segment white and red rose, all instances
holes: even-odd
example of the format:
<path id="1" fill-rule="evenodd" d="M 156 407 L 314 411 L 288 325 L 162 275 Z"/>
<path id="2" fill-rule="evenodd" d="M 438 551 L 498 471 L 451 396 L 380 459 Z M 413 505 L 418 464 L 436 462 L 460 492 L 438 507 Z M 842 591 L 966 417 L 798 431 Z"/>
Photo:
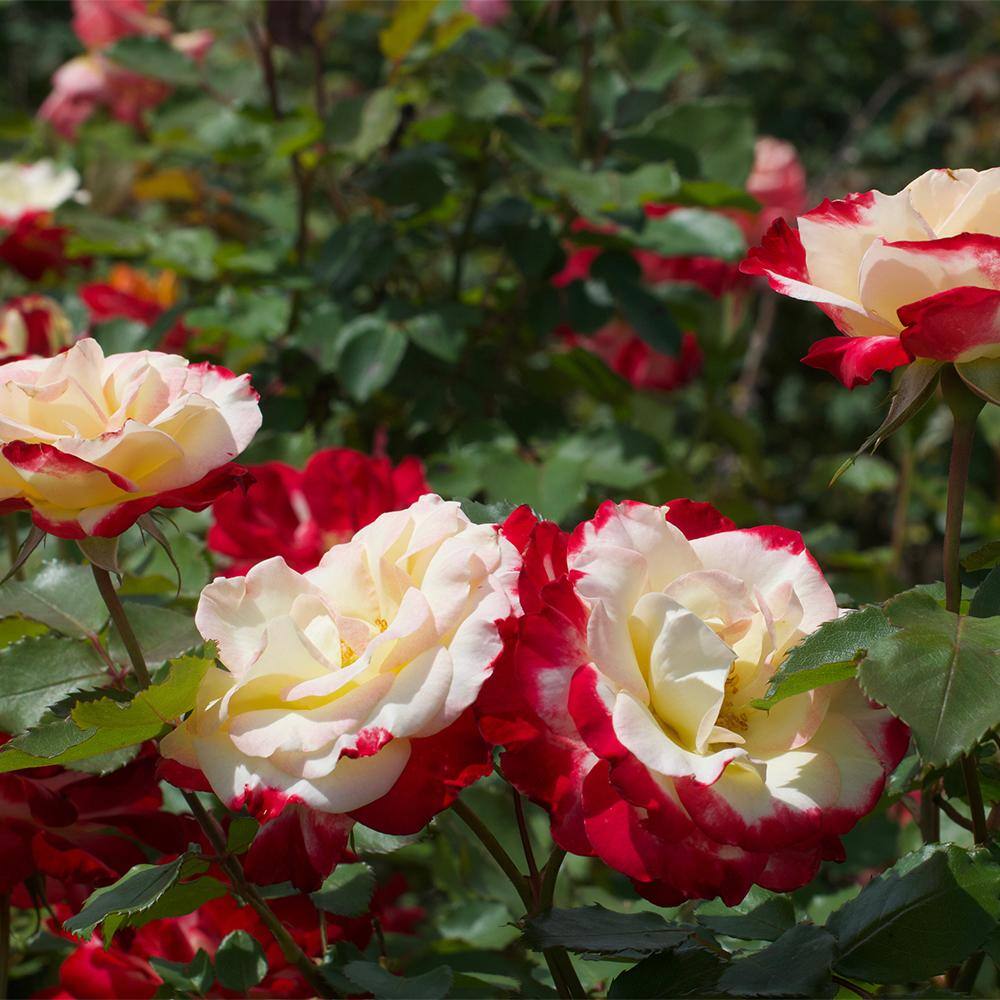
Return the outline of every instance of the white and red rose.
<path id="1" fill-rule="evenodd" d="M 663 507 L 608 502 L 569 536 L 521 508 L 502 530 L 524 553 L 517 593 L 523 612 L 515 645 L 484 689 L 478 708 L 484 736 L 506 749 L 501 762 L 505 777 L 550 812 L 554 839 L 572 853 L 597 856 L 632 879 L 641 894 L 665 906 L 718 895 L 733 905 L 755 884 L 784 892 L 811 880 L 822 859 L 843 859 L 839 837 L 875 805 L 887 776 L 908 745 L 905 726 L 868 702 L 852 680 L 788 698 L 767 712 L 752 707 L 791 646 L 838 613 L 833 595 L 798 534 L 781 528 L 738 529 L 708 505 L 676 500 Z"/>
<path id="2" fill-rule="evenodd" d="M 231 809 L 245 806 L 262 819 L 276 818 L 274 841 L 294 842 L 306 856 L 298 881 L 308 884 L 310 872 L 330 867 L 354 819 L 387 833 L 417 832 L 464 787 L 491 770 L 490 750 L 479 734 L 470 709 L 503 649 L 506 620 L 516 611 L 511 595 L 520 560 L 514 546 L 492 525 L 471 524 L 458 505 L 428 493 L 405 510 L 385 513 L 346 542 L 330 549 L 316 568 L 300 575 L 278 557 L 253 566 L 245 577 L 215 580 L 202 593 L 195 620 L 204 638 L 216 641 L 224 670 L 211 670 L 202 682 L 194 712 L 161 742 L 162 753 L 177 765 L 163 773 L 182 784 L 199 775 Z"/>
<path id="3" fill-rule="evenodd" d="M 231 461 L 246 447 L 262 422 L 258 402 L 248 378 L 208 364 L 191 364 L 181 356 L 139 351 L 105 357 L 97 341 L 85 337 L 66 351 L 50 358 L 34 358 L 0 364 L 0 512 L 28 508 L 36 525 L 63 538 L 119 535 L 153 507 L 204 508 L 247 475 Z"/>
<path id="4" fill-rule="evenodd" d="M 71 346 L 75 338 L 70 320 L 57 302 L 46 296 L 34 294 L 10 299 L 0 310 L 0 362 L 31 356 L 50 357 Z"/>
<path id="5" fill-rule="evenodd" d="M 227 493 L 213 505 L 213 523 L 206 538 L 209 549 L 233 560 L 224 570 L 228 576 L 243 575 L 255 564 L 273 556 L 281 556 L 291 568 L 301 572 L 314 568 L 332 545 L 349 540 L 360 529 L 385 512 L 405 508 L 429 491 L 421 461 L 411 456 L 395 466 L 385 457 L 368 455 L 346 448 L 327 448 L 314 453 L 301 471 L 279 461 L 249 467 L 255 482 L 246 490 Z"/>
<path id="6" fill-rule="evenodd" d="M 921 357 L 959 363 L 1000 356 L 1000 167 L 982 171 L 941 169 L 927 171 L 895 195 L 871 191 L 824 203 L 799 218 L 797 232 L 779 219 L 742 264 L 743 273 L 762 275 L 777 292 L 814 303 L 830 317 L 842 334 L 816 342 L 803 360 L 810 365 L 827 370 L 849 388 L 870 382 L 876 371 L 889 371 Z"/>

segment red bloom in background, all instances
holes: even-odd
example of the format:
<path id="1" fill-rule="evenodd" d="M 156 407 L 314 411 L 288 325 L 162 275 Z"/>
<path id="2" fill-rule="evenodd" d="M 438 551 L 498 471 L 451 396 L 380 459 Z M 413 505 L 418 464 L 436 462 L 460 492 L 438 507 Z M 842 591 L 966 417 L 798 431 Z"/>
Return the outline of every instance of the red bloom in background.
<path id="1" fill-rule="evenodd" d="M 221 498 L 213 506 L 214 521 L 207 536 L 208 548 L 235 561 L 224 572 L 232 576 L 244 575 L 251 566 L 273 556 L 282 556 L 291 568 L 301 572 L 314 568 L 330 546 L 350 539 L 355 532 L 388 511 L 404 509 L 429 490 L 419 458 L 407 457 L 395 468 L 386 457 L 373 457 L 347 448 L 330 448 L 316 452 L 301 471 L 280 462 L 269 462 L 250 468 L 256 481 L 243 493 L 235 491 Z"/>
<path id="2" fill-rule="evenodd" d="M 169 270 L 162 271 L 154 277 L 124 264 L 116 264 L 111 270 L 105 282 L 90 283 L 81 287 L 77 292 L 88 308 L 92 321 L 101 322 L 117 318 L 131 319 L 151 326 L 176 303 L 178 296 L 178 283 L 176 274 Z M 182 353 L 193 331 L 178 319 L 163 337 L 158 349 L 171 353 Z"/>
<path id="3" fill-rule="evenodd" d="M 46 877 L 50 898 L 63 899 L 76 909 L 94 888 L 116 881 L 132 866 L 149 860 L 133 838 L 166 854 L 181 851 L 189 840 L 196 839 L 188 820 L 162 812 L 162 796 L 156 777 L 157 755 L 150 745 L 133 762 L 108 775 L 92 775 L 59 767 L 38 768 L 0 776 L 0 892 L 17 891 L 18 905 L 32 905 L 23 884 L 34 876 Z"/>
<path id="4" fill-rule="evenodd" d="M 51 123 L 57 132 L 65 138 L 72 140 L 80 126 L 102 106 L 115 118 L 140 129 L 143 125 L 145 112 L 161 103 L 171 94 L 172 88 L 164 83 L 117 65 L 105 57 L 102 50 L 123 38 L 136 36 L 164 38 L 176 49 L 196 63 L 203 59 L 214 40 L 211 30 L 203 30 L 173 35 L 170 22 L 149 12 L 149 5 L 143 0 L 74 0 L 73 29 L 89 53 L 74 58 L 58 69 L 52 77 L 53 91 L 39 109 L 38 117 Z"/>
<path id="5" fill-rule="evenodd" d="M 70 346 L 74 339 L 70 321 L 57 302 L 45 296 L 37 295 L 28 295 L 9 300 L 0 311 L 0 361 L 8 361 L 31 355 L 42 356 L 51 356 Z"/>
<path id="6" fill-rule="evenodd" d="M 119 932 L 106 950 L 98 934 L 80 945 L 62 962 L 58 987 L 38 993 L 37 997 L 96 1000 L 112 997 L 146 1000 L 164 984 L 148 961 L 148 955 L 187 965 L 201 948 L 213 959 L 224 937 L 234 930 L 244 930 L 261 944 L 268 964 L 267 976 L 246 995 L 253 997 L 307 998 L 316 995 L 297 969 L 289 963 L 256 912 L 226 895 L 202 905 L 197 911 L 183 917 L 153 921 L 138 929 Z M 378 919 L 383 930 L 412 934 L 414 925 L 425 916 L 421 908 L 396 906 L 398 898 L 408 889 L 404 878 L 399 874 L 376 888 L 368 914 L 353 919 L 326 915 L 327 942 L 347 941 L 362 949 L 368 945 L 373 931 L 373 917 Z M 319 912 L 306 897 L 299 895 L 272 900 L 268 903 L 309 958 L 322 958 Z M 241 995 L 216 984 L 205 994 L 210 997 L 235 997 Z"/>
<path id="7" fill-rule="evenodd" d="M 649 345 L 622 320 L 615 320 L 588 337 L 564 328 L 560 332 L 569 343 L 581 346 L 600 357 L 609 367 L 639 389 L 671 391 L 691 381 L 701 371 L 703 356 L 694 333 L 685 333 L 678 357 L 666 355 Z M 794 215 L 806 203 L 805 172 L 792 145 L 777 139 L 764 136 L 757 141 L 753 168 L 747 182 L 747 191 L 761 203 L 761 211 L 754 213 L 727 209 L 724 213 L 740 226 L 749 241 L 753 241 L 777 218 Z M 716 298 L 744 284 L 737 264 L 709 256 L 666 256 L 645 250 L 636 250 L 632 254 L 641 267 L 644 280 L 651 284 L 681 282 L 693 284 Z M 581 246 L 570 253 L 563 269 L 553 279 L 553 285 L 562 288 L 574 281 L 586 279 L 594 262 L 604 250 L 598 246 Z M 648 203 L 642 207 L 648 218 L 664 217 L 682 209 L 681 205 Z M 595 226 L 581 219 L 573 222 L 573 232 L 615 232 L 614 226 Z"/>
<path id="8" fill-rule="evenodd" d="M 569 536 L 522 508 L 510 516 L 502 531 L 524 554 L 517 592 L 523 611 L 515 642 L 482 690 L 477 706 L 484 737 L 505 748 L 501 764 L 506 779 L 549 811 L 555 842 L 572 853 L 595 856 L 632 879 L 639 893 L 663 906 L 716 895 L 733 906 L 755 885 L 787 892 L 811 880 L 823 859 L 844 859 L 839 837 L 875 806 L 887 778 L 909 745 L 906 726 L 868 702 L 853 679 L 787 698 L 768 712 L 754 708 L 790 648 L 838 612 L 833 595 L 798 534 L 779 527 L 739 529 L 708 505 L 679 499 L 659 508 L 633 502 L 604 504 Z"/>

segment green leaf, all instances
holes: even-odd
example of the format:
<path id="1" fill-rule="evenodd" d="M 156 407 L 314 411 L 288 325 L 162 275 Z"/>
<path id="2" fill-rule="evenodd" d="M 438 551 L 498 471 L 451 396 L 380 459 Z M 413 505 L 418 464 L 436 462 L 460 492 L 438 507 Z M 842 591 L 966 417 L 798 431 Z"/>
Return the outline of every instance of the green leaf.
<path id="1" fill-rule="evenodd" d="M 355 851 L 359 854 L 388 854 L 412 845 L 420 841 L 424 835 L 424 831 L 411 835 L 394 835 L 382 833 L 364 826 L 359 823 L 354 826 L 352 833 L 352 839 Z"/>
<path id="2" fill-rule="evenodd" d="M 836 993 L 836 986 L 832 983 L 831 972 L 837 941 L 826 929 L 807 923 L 793 926 L 767 948 L 732 963 L 719 979 L 719 989 L 728 995 L 759 997 L 833 997 Z"/>
<path id="3" fill-rule="evenodd" d="M 90 644 L 48 635 L 35 638 L 26 638 L 0 649 L 0 732 L 20 733 L 36 725 L 48 709 L 70 694 L 103 686 L 111 680 L 106 665 Z"/>
<path id="4" fill-rule="evenodd" d="M 347 324 L 341 331 L 341 346 L 338 359 L 337 373 L 348 393 L 358 402 L 364 402 L 389 383 L 399 367 L 406 350 L 407 338 L 403 332 L 383 316 L 376 314 L 368 314 L 359 317 Z"/>
<path id="5" fill-rule="evenodd" d="M 775 941 L 795 924 L 795 909 L 790 899 L 786 896 L 777 895 L 766 899 L 747 913 L 697 914 L 698 923 L 719 934 L 744 940 L 758 940 Z"/>
<path id="6" fill-rule="evenodd" d="M 502 523 L 518 506 L 506 501 L 499 501 L 491 503 L 482 503 L 466 498 L 455 498 L 460 500 L 462 510 L 471 521 L 476 524 L 485 524 Z"/>
<path id="7" fill-rule="evenodd" d="M 246 931 L 238 930 L 225 935 L 215 955 L 216 976 L 220 985 L 241 995 L 247 995 L 250 989 L 260 983 L 268 973 L 268 964 L 260 943 Z"/>
<path id="8" fill-rule="evenodd" d="M 95 757 L 152 739 L 162 734 L 170 721 L 179 717 L 193 707 L 198 686 L 213 661 L 185 656 L 173 663 L 165 680 L 136 695 L 134 699 L 124 703 L 105 698 L 95 701 L 77 703 L 68 719 L 51 720 L 12 740 L 0 750 L 0 773 L 55 764 L 63 765 Z"/>
<path id="9" fill-rule="evenodd" d="M 190 227 L 170 230 L 154 236 L 149 259 L 151 264 L 157 267 L 173 269 L 183 275 L 205 281 L 211 281 L 218 273 L 214 258 L 219 248 L 219 241 L 214 231 L 205 227 Z"/>
<path id="10" fill-rule="evenodd" d="M 374 283 L 380 280 L 392 266 L 396 253 L 395 232 L 390 225 L 378 223 L 370 217 L 360 216 L 335 229 L 321 249 L 319 257 L 318 280 L 328 282 L 333 296 L 340 296 L 352 289 L 362 281 Z"/>
<path id="11" fill-rule="evenodd" d="M 118 40 L 103 54 L 112 62 L 141 75 L 177 85 L 198 85 L 200 78 L 198 67 L 193 61 L 161 38 L 142 36 L 133 36 Z"/>
<path id="12" fill-rule="evenodd" d="M 635 237 L 636 245 L 664 256 L 707 256 L 730 260 L 739 260 L 746 253 L 746 243 L 742 232 L 736 224 L 722 214 L 697 208 L 681 208 L 665 216 L 649 219 L 642 230 Z"/>
<path id="13" fill-rule="evenodd" d="M 147 960 L 153 969 L 167 985 L 180 992 L 204 995 L 213 984 L 215 976 L 210 957 L 203 949 L 199 948 L 194 958 L 190 963 L 173 962 L 157 957 L 151 957 Z"/>
<path id="14" fill-rule="evenodd" d="M 467 339 L 465 330 L 449 321 L 445 315 L 439 312 L 432 312 L 419 315 L 406 320 L 402 325 L 407 336 L 421 349 L 447 363 L 453 364 L 459 359 Z"/>
<path id="15" fill-rule="evenodd" d="M 690 939 L 697 932 L 694 928 L 669 923 L 656 913 L 648 912 L 622 913 L 609 910 L 597 904 L 575 909 L 554 909 L 526 921 L 524 935 L 527 944 L 536 950 L 544 950 L 553 947 L 563 947 L 586 956 L 613 956 L 640 958 L 655 952 L 674 947 Z"/>
<path id="16" fill-rule="evenodd" d="M 196 628 L 191 615 L 155 605 L 125 600 L 123 604 L 129 621 L 139 639 L 147 664 L 154 666 L 181 655 L 204 642 Z M 116 629 L 111 631 L 108 647 L 111 655 L 117 662 L 128 663 L 129 658 Z"/>
<path id="17" fill-rule="evenodd" d="M 592 267 L 592 277 L 605 283 L 618 309 L 626 321 L 643 340 L 656 350 L 675 357 L 679 352 L 683 334 L 664 301 L 646 287 L 637 273 L 630 271 L 634 263 L 629 255 L 618 252 L 610 252 L 601 255 Z"/>
<path id="18" fill-rule="evenodd" d="M 376 1000 L 442 1000 L 449 992 L 453 979 L 452 970 L 445 965 L 419 976 L 409 977 L 395 976 L 374 962 L 356 960 L 346 963 L 343 968 L 343 974 L 364 992 L 372 994 Z"/>
<path id="19" fill-rule="evenodd" d="M 340 864 L 324 881 L 320 889 L 310 894 L 311 901 L 321 910 L 341 917 L 357 917 L 367 912 L 375 887 L 375 879 L 374 872 L 366 863 Z"/>
<path id="20" fill-rule="evenodd" d="M 682 70 L 693 64 L 693 58 L 686 47 L 668 34 L 660 25 L 645 19 L 641 24 L 637 24 L 616 36 L 616 43 L 629 77 L 636 85 L 660 90 Z"/>
<path id="21" fill-rule="evenodd" d="M 386 58 L 394 62 L 402 61 L 417 42 L 427 26 L 439 0 L 407 0 L 396 5 L 392 19 L 387 27 L 379 32 L 379 46 Z"/>
<path id="22" fill-rule="evenodd" d="M 956 364 L 955 369 L 966 384 L 972 391 L 986 401 L 1000 406 L 1000 363 L 997 359 L 989 358 L 984 358 L 974 361 Z"/>
<path id="23" fill-rule="evenodd" d="M 236 855 L 244 853 L 252 844 L 260 827 L 260 823 L 251 816 L 236 816 L 230 824 L 227 835 L 227 852 Z"/>
<path id="24" fill-rule="evenodd" d="M 980 584 L 969 605 L 968 614 L 974 617 L 985 618 L 1000 615 L 1000 566 L 992 570 Z"/>
<path id="25" fill-rule="evenodd" d="M 826 926 L 837 939 L 838 955 L 833 968 L 842 975 L 878 983 L 901 983 L 927 979 L 957 964 L 981 946 L 996 926 L 1000 911 L 1000 866 L 984 852 L 971 853 L 951 844 L 931 844 L 903 858 L 892 868 L 867 884 L 858 895 L 831 915 Z"/>
<path id="26" fill-rule="evenodd" d="M 993 541 L 980 548 L 962 560 L 962 564 L 966 570 L 972 572 L 1000 564 L 1000 541 Z"/>
<path id="27" fill-rule="evenodd" d="M 610 985 L 607 994 L 609 1000 L 666 1000 L 677 997 L 718 995 L 718 982 L 727 965 L 726 961 L 715 952 L 697 945 L 683 945 L 678 948 L 649 956 L 616 977 Z"/>
<path id="28" fill-rule="evenodd" d="M 334 104 L 329 117 L 328 138 L 337 151 L 358 162 L 365 160 L 388 143 L 398 123 L 400 112 L 394 90 L 387 88 L 380 88 L 366 95 L 349 97 Z"/>
<path id="29" fill-rule="evenodd" d="M 439 155 L 418 148 L 406 150 L 398 154 L 376 172 L 369 183 L 369 190 L 376 197 L 393 206 L 414 206 L 421 211 L 426 211 L 439 203 L 448 192 L 450 185 L 448 165 Z"/>
<path id="30" fill-rule="evenodd" d="M 89 896 L 79 913 L 64 922 L 64 929 L 81 936 L 89 938 L 95 927 L 111 916 L 126 917 L 152 907 L 182 876 L 194 874 L 207 868 L 207 863 L 188 854 L 184 854 L 163 865 L 142 864 L 134 866 L 115 883 L 97 890 Z"/>
<path id="31" fill-rule="evenodd" d="M 734 186 L 743 186 L 752 166 L 755 135 L 754 123 L 745 104 L 724 99 L 705 99 L 689 103 L 670 105 L 643 130 L 642 134 L 670 142 L 687 151 L 697 164 L 697 179 L 720 182 Z"/>
<path id="32" fill-rule="evenodd" d="M 874 450 L 908 421 L 917 415 L 932 397 L 942 369 L 942 362 L 925 359 L 918 359 L 908 365 L 893 394 L 888 412 L 881 425 L 860 446 L 853 457 L 844 462 L 832 478 L 831 485 L 840 477 L 859 455 L 870 450 Z"/>
<path id="33" fill-rule="evenodd" d="M 886 604 L 887 617 L 899 630 L 873 643 L 857 671 L 863 691 L 908 724 L 923 762 L 934 765 L 947 765 L 978 742 L 985 732 L 999 723 L 995 695 L 1000 686 L 1000 617 L 982 619 L 956 615 L 942 608 L 934 598 L 925 593 L 910 590 Z"/>
<path id="34" fill-rule="evenodd" d="M 788 697 L 854 676 L 857 666 L 872 645 L 892 632 L 893 627 L 879 607 L 867 607 L 823 624 L 790 651 L 773 676 L 765 698 L 754 702 L 755 707 L 767 709 Z"/>

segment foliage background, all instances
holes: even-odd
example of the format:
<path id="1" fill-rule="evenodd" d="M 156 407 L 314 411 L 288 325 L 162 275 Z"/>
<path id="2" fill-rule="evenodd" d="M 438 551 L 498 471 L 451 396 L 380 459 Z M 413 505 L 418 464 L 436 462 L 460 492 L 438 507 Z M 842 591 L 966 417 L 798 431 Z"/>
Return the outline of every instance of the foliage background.
<path id="1" fill-rule="evenodd" d="M 643 307 L 666 306 L 677 323 L 696 330 L 706 353 L 705 370 L 692 384 L 669 394 L 636 391 L 582 351 L 566 352 L 554 330 L 561 323 L 590 330 L 607 318 L 610 281 L 570 299 L 550 287 L 576 216 L 614 218 L 635 241 L 644 230 L 626 179 L 647 168 L 642 194 L 705 205 L 739 203 L 756 133 L 793 141 L 807 167 L 812 201 L 874 186 L 891 192 L 931 166 L 989 167 L 996 161 L 1000 8 L 984 2 L 517 3 L 498 28 L 472 28 L 459 4 L 443 0 L 412 44 L 393 3 L 347 3 L 326 8 L 312 36 L 295 30 L 296 4 L 279 4 L 289 33 L 273 54 L 278 89 L 266 88 L 247 26 L 270 16 L 256 3 L 179 2 L 164 9 L 179 28 L 212 28 L 218 39 L 201 74 L 152 49 L 120 42 L 116 53 L 177 86 L 139 132 L 98 114 L 70 147 L 33 119 L 55 68 L 79 52 L 68 4 L 13 1 L 0 8 L 0 153 L 27 159 L 50 154 L 78 165 L 93 201 L 66 211 L 76 253 L 91 262 L 49 289 L 82 328 L 88 319 L 74 287 L 117 261 L 178 272 L 183 292 L 170 316 L 198 331 L 188 351 L 252 373 L 264 397 L 265 426 L 246 459 L 303 461 L 315 448 L 332 444 L 421 456 L 437 491 L 489 503 L 530 502 L 540 513 L 572 526 L 607 496 L 661 502 L 678 495 L 710 500 L 740 524 L 779 523 L 802 530 L 844 605 L 883 599 L 904 587 L 939 576 L 949 416 L 933 406 L 874 456 L 863 458 L 831 489 L 829 477 L 878 422 L 889 379 L 850 392 L 798 361 L 812 341 L 831 332 L 813 308 L 748 288 L 740 300 L 715 301 L 690 289 L 644 290 Z M 436 821 L 442 832 L 372 862 L 402 871 L 430 915 L 421 938 L 389 942 L 412 975 L 447 962 L 469 976 L 465 989 L 535 990 L 531 961 L 515 942 L 518 900 L 452 815 Z M 829 867 L 794 899 L 799 912 L 820 921 L 870 874 L 918 844 L 918 833 L 881 807 L 848 838 L 848 864 Z M 967 545 L 996 536 L 1000 419 L 988 411 L 977 446 L 966 525 Z M 569 859 L 560 904 L 638 907 L 625 880 L 584 859 Z M 178 550 L 186 577 L 178 606 L 189 606 L 211 572 L 196 540 L 206 518 L 183 514 Z M 94 327 L 94 335 L 114 350 L 154 345 L 169 325 L 117 320 Z M 487 781 L 466 796 L 518 854 L 503 786 Z M 620 963 L 578 962 L 588 986 L 604 983 Z M 747 360 L 747 347 L 775 311 L 760 369 Z M 696 228 L 685 238 L 719 247 L 716 230 Z M 43 974 L 28 968 L 14 986 L 27 995 Z M 1 276 L 4 298 L 21 290 L 17 278 Z M 945 820 L 946 836 L 965 843 L 969 834 Z M 544 818 L 532 809 L 533 829 L 544 838 Z"/>

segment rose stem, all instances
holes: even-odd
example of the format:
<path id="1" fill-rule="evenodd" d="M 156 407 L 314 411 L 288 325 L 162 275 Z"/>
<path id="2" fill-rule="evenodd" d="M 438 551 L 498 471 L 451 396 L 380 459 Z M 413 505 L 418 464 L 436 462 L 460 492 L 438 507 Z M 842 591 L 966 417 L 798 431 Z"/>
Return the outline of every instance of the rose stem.
<path id="1" fill-rule="evenodd" d="M 966 489 L 978 415 L 985 402 L 967 388 L 953 367 L 949 366 L 942 373 L 942 389 L 944 397 L 953 414 L 954 422 L 948 478 L 948 489 L 943 556 L 947 610 L 959 615 L 961 604 L 960 540 Z M 966 785 L 976 844 L 985 844 L 988 839 L 985 812 L 976 763 L 973 756 L 967 754 L 962 756 L 962 769 Z"/>
<path id="2" fill-rule="evenodd" d="M 218 855 L 220 863 L 229 876 L 236 892 L 256 911 L 279 945 L 287 960 L 293 963 L 320 997 L 331 997 L 335 995 L 312 960 L 305 954 L 253 885 L 247 879 L 238 860 L 227 853 L 225 837 L 215 820 L 207 811 L 194 792 L 183 791 L 183 795 L 197 821 Z M 108 571 L 92 564 L 92 570 L 100 592 L 130 658 L 140 689 L 150 687 L 150 678 L 141 647 L 123 608 Z M 0 997 L 6 994 L 0 989 Z"/>
<path id="3" fill-rule="evenodd" d="M 543 895 L 521 872 L 510 856 L 484 822 L 461 799 L 456 799 L 451 808 L 476 836 L 507 877 L 517 892 L 528 915 L 534 915 L 540 911 L 540 905 Z M 586 996 L 563 948 L 549 948 L 542 951 L 560 998 L 582 998 Z M 553 872 L 552 891 L 554 891 L 555 877 Z"/>
<path id="4" fill-rule="evenodd" d="M 150 677 L 143 653 L 120 600 L 108 570 L 91 563 L 91 567 L 98 589 L 114 623 L 132 664 L 140 688 L 144 689 L 150 687 Z"/>
<path id="5" fill-rule="evenodd" d="M 8 978 L 10 959 L 11 915 L 11 900 L 10 893 L 0 893 L 0 998 L 7 997 Z"/>
<path id="6" fill-rule="evenodd" d="M 526 821 L 522 798 L 519 792 L 512 786 L 512 792 L 516 818 L 523 850 L 529 873 L 528 880 L 537 904 L 539 883 L 539 873 Z"/>

